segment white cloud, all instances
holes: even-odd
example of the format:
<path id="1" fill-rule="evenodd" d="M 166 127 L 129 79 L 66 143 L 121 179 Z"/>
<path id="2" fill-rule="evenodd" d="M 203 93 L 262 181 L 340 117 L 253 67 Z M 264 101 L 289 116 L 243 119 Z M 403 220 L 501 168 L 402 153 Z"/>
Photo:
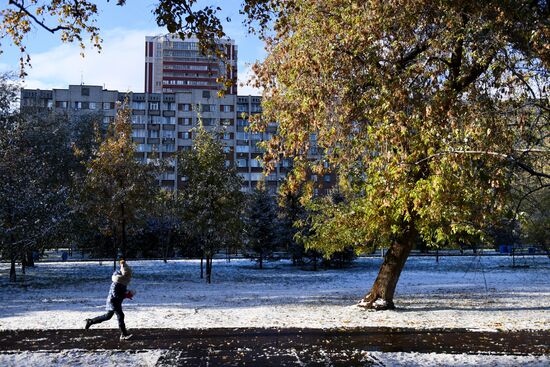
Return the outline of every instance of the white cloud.
<path id="1" fill-rule="evenodd" d="M 58 46 L 44 53 L 33 54 L 31 59 L 32 67 L 28 72 L 25 82 L 26 88 L 38 88 L 42 89 L 65 88 L 70 84 L 79 84 L 83 82 L 90 85 L 102 85 L 111 90 L 143 92 L 144 86 L 144 48 L 145 36 L 159 33 L 158 29 L 140 30 L 132 30 L 120 28 L 105 31 L 103 35 L 104 39 L 101 54 L 90 47 L 85 50 L 85 57 L 81 58 L 79 46 L 71 43 Z"/>
<path id="2" fill-rule="evenodd" d="M 243 95 L 262 95 L 262 90 L 247 84 L 253 79 L 254 75 L 251 65 L 246 65 L 242 71 L 240 70 L 238 74 L 238 94 Z"/>

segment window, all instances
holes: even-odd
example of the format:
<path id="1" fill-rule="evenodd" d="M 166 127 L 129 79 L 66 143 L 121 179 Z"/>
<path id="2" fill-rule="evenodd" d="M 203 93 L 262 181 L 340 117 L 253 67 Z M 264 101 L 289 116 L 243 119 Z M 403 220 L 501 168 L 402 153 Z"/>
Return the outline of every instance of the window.
<path id="1" fill-rule="evenodd" d="M 137 124 L 144 124 L 146 121 L 146 116 L 144 115 L 132 115 L 132 123 Z"/>
<path id="2" fill-rule="evenodd" d="M 223 148 L 223 152 L 226 153 L 230 153 L 231 150 L 229 146 L 224 146 Z"/>
<path id="3" fill-rule="evenodd" d="M 237 140 L 249 140 L 249 133 L 241 132 L 237 132 Z"/>
<path id="4" fill-rule="evenodd" d="M 233 120 L 231 119 L 221 119 L 220 121 L 221 125 L 228 126 L 229 126 L 233 125 Z"/>
<path id="5" fill-rule="evenodd" d="M 165 146 L 164 144 L 164 148 L 163 151 L 166 152 L 175 152 L 176 150 L 176 148 L 174 144 L 166 144 Z"/>
<path id="6" fill-rule="evenodd" d="M 90 94 L 90 89 L 86 87 L 82 87 L 81 90 L 81 96 L 89 96 Z"/>
<path id="7" fill-rule="evenodd" d="M 162 123 L 163 119 L 161 116 L 148 116 L 149 122 L 151 124 L 158 124 Z"/>
<path id="8" fill-rule="evenodd" d="M 179 138 L 182 139 L 191 139 L 191 132 L 179 132 L 178 135 Z"/>
<path id="9" fill-rule="evenodd" d="M 167 124 L 175 124 L 175 117 L 164 117 L 164 123 Z"/>
<path id="10" fill-rule="evenodd" d="M 256 159 L 251 159 L 250 162 L 250 167 L 253 167 L 258 168 L 256 167 L 261 167 L 261 163 L 260 160 Z"/>
<path id="11" fill-rule="evenodd" d="M 165 138 L 175 138 L 175 131 L 168 130 L 164 130 L 161 132 L 161 136 Z"/>
<path id="12" fill-rule="evenodd" d="M 201 104 L 200 107 L 201 112 L 214 112 L 214 105 L 206 104 Z"/>
<path id="13" fill-rule="evenodd" d="M 220 112 L 233 112 L 234 108 L 233 110 L 233 105 L 220 105 Z"/>
<path id="14" fill-rule="evenodd" d="M 311 179 L 313 182 L 317 182 L 318 178 L 317 175 L 311 175 Z"/>
<path id="15" fill-rule="evenodd" d="M 95 102 L 89 102 L 89 109 L 92 110 L 96 110 L 97 106 Z"/>
<path id="16" fill-rule="evenodd" d="M 144 110 L 145 108 L 145 102 L 139 102 L 133 101 L 131 105 L 132 110 L 133 109 L 140 110 Z"/>
<path id="17" fill-rule="evenodd" d="M 247 159 L 237 159 L 236 162 L 236 166 L 239 167 L 247 167 Z"/>
<path id="18" fill-rule="evenodd" d="M 329 175 L 325 175 L 324 177 L 324 181 L 326 182 L 330 182 L 331 180 L 331 176 Z"/>
<path id="19" fill-rule="evenodd" d="M 263 173 L 251 173 L 250 176 L 250 180 L 253 181 L 259 181 L 263 179 L 264 177 Z"/>
<path id="20" fill-rule="evenodd" d="M 163 103 L 163 110 L 175 110 L 175 104 L 170 102 L 167 102 Z"/>
<path id="21" fill-rule="evenodd" d="M 66 101 L 56 101 L 56 108 L 64 108 L 66 109 L 68 105 L 68 102 Z"/>
<path id="22" fill-rule="evenodd" d="M 248 153 L 249 151 L 249 146 L 245 146 L 237 145 L 236 148 L 236 152 L 239 153 Z"/>
<path id="23" fill-rule="evenodd" d="M 147 131 L 143 129 L 134 129 L 132 132 L 132 137 L 139 138 L 145 138 L 147 135 Z"/>
<path id="24" fill-rule="evenodd" d="M 103 102 L 103 110 L 107 110 L 112 109 L 114 108 L 113 103 L 109 102 Z"/>
<path id="25" fill-rule="evenodd" d="M 204 126 L 214 126 L 216 121 L 216 119 L 212 118 L 202 118 L 203 127 Z"/>
<path id="26" fill-rule="evenodd" d="M 210 95 L 210 91 L 202 91 L 202 98 L 207 98 L 207 99 L 211 97 Z"/>
<path id="27" fill-rule="evenodd" d="M 190 126 L 192 123 L 192 119 L 190 118 L 178 118 L 178 124 L 181 125 L 186 126 Z"/>
<path id="28" fill-rule="evenodd" d="M 191 106 L 190 104 L 178 104 L 178 111 L 192 111 Z"/>
<path id="29" fill-rule="evenodd" d="M 149 105 L 149 110 L 159 110 L 159 103 L 157 102 L 150 102 Z"/>
<path id="30" fill-rule="evenodd" d="M 159 138 L 159 131 L 157 130 L 148 130 L 148 137 L 151 138 Z"/>

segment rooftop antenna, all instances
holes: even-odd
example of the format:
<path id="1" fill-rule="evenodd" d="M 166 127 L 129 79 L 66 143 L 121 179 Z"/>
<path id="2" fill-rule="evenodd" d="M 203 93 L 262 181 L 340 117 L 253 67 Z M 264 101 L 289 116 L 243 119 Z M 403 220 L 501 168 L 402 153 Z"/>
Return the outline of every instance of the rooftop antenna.
<path id="1" fill-rule="evenodd" d="M 83 85 L 84 84 L 83 79 L 83 71 L 81 68 L 81 85 Z"/>

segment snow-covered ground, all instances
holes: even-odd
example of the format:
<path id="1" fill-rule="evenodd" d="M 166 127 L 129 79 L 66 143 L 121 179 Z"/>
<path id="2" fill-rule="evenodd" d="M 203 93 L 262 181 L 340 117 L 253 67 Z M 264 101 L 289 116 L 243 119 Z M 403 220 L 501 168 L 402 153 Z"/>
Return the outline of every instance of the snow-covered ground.
<path id="1" fill-rule="evenodd" d="M 349 269 L 337 270 L 303 271 L 285 262 L 267 263 L 267 269 L 259 270 L 248 260 L 215 260 L 213 284 L 207 285 L 199 277 L 199 261 L 144 261 L 130 262 L 136 275 L 130 286 L 138 292 L 134 300 L 124 303 L 128 328 L 289 327 L 311 327 L 315 328 L 365 326 L 432 328 L 460 327 L 482 330 L 546 329 L 550 328 L 550 260 L 545 257 L 520 257 L 517 262 L 525 267 L 511 268 L 511 257 L 442 257 L 438 264 L 433 257 L 414 257 L 409 259 L 398 286 L 395 311 L 367 312 L 355 305 L 372 284 L 381 262 L 381 258 L 361 258 Z M 39 263 L 14 285 L 8 282 L 8 264 L 0 264 L 0 329 L 37 329 L 82 328 L 84 318 L 103 313 L 113 263 L 82 262 L 72 263 Z M 0 366 L 154 366 L 166 351 L 154 350 L 137 352 L 64 350 L 60 352 L 27 352 L 0 354 Z M 550 356 L 526 356 L 478 354 L 392 353 L 357 351 L 362 354 L 367 365 L 382 366 L 547 366 L 550 362 Z M 113 320 L 93 327 L 115 328 L 117 321 Z"/>
<path id="2" fill-rule="evenodd" d="M 49 366 L 53 367 L 60 366 L 128 366 L 139 367 L 154 366 L 162 355 L 164 351 L 159 350 L 134 352 L 108 351 L 98 351 L 94 352 L 73 350 L 58 352 L 22 352 L 15 354 L 0 354 L 0 365 L 8 367 L 14 366 L 37 367 Z M 438 366 L 507 367 L 527 366 L 536 367 L 546 367 L 550 361 L 550 357 L 546 356 L 483 355 L 424 353 L 401 353 L 361 352 L 363 360 L 366 366 L 390 366 L 394 367 L 407 366 L 440 367 Z"/>
<path id="3" fill-rule="evenodd" d="M 209 285 L 199 278 L 199 261 L 143 261 L 129 262 L 134 270 L 134 279 L 129 287 L 138 290 L 134 300 L 124 302 L 127 328 L 287 327 L 312 327 L 316 328 L 366 326 L 433 328 L 450 328 L 457 327 L 482 330 L 548 329 L 550 325 L 550 260 L 544 256 L 518 258 L 516 262 L 529 267 L 511 268 L 511 257 L 441 257 L 438 264 L 433 257 L 410 257 L 397 288 L 396 301 L 397 311 L 368 312 L 355 305 L 374 282 L 381 258 L 359 258 L 350 269 L 310 271 L 301 270 L 286 262 L 267 263 L 267 269 L 259 270 L 249 260 L 214 260 L 213 283 Z M 112 263 L 85 262 L 38 263 L 13 285 L 8 282 L 8 264 L 0 264 L 0 329 L 33 329 L 82 328 L 84 319 L 103 313 L 112 271 Z M 114 319 L 93 327 L 116 328 Z"/>

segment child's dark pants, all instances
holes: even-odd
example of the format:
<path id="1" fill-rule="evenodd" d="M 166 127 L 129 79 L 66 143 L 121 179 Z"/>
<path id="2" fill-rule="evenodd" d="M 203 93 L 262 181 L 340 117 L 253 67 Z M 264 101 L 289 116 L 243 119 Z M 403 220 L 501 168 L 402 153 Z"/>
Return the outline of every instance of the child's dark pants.
<path id="1" fill-rule="evenodd" d="M 116 299 L 118 298 L 114 298 L 110 300 L 111 306 L 112 304 L 112 309 L 105 314 L 94 318 L 90 320 L 91 325 L 103 322 L 111 319 L 114 314 L 118 315 L 117 316 L 119 328 L 123 335 L 127 335 L 127 332 L 124 321 L 124 314 L 122 310 L 122 300 Z"/>

